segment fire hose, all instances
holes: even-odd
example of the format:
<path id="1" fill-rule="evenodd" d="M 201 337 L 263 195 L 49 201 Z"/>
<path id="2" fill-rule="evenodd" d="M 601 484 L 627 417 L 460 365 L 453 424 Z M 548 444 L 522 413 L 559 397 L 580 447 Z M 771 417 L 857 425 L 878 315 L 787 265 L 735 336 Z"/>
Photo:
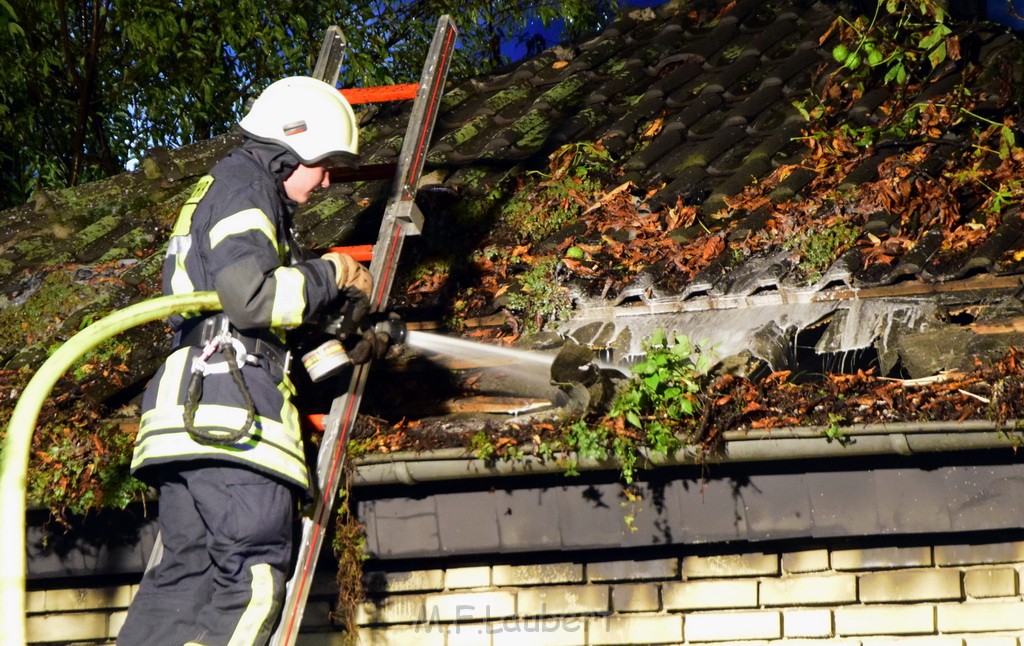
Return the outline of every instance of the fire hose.
<path id="1" fill-rule="evenodd" d="M 33 432 L 43 403 L 60 377 L 80 358 L 104 341 L 133 327 L 177 314 L 221 310 L 221 305 L 216 292 L 197 292 L 190 294 L 165 296 L 138 303 L 118 311 L 94 323 L 76 334 L 53 353 L 36 372 L 20 396 L 9 423 L 0 458 L 0 527 L 4 528 L 4 549 L 0 551 L 0 625 L 6 625 L 3 644 L 25 644 L 25 590 L 26 564 L 25 523 L 27 470 Z"/>

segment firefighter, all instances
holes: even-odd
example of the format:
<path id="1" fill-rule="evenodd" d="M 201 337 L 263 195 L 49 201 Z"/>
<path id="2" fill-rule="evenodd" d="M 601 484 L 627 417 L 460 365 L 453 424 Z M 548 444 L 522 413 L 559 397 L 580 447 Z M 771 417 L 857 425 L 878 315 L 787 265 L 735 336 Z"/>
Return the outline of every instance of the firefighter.
<path id="1" fill-rule="evenodd" d="M 159 526 L 164 547 L 160 563 L 146 572 L 117 641 L 122 645 L 265 644 L 277 620 L 293 555 L 293 524 L 298 502 L 309 493 L 310 483 L 288 369 L 283 332 L 346 300 L 367 302 L 372 283 L 367 269 L 347 255 L 332 252 L 320 257 L 300 249 L 291 232 L 291 214 L 315 189 L 329 186 L 328 167 L 357 163 L 357 124 L 351 107 L 335 88 L 309 77 L 292 77 L 275 82 L 261 93 L 239 124 L 244 140 L 198 182 L 174 226 L 163 268 L 164 294 L 216 290 L 224 313 L 173 317 L 174 349 L 146 388 L 131 473 L 159 488 Z"/>

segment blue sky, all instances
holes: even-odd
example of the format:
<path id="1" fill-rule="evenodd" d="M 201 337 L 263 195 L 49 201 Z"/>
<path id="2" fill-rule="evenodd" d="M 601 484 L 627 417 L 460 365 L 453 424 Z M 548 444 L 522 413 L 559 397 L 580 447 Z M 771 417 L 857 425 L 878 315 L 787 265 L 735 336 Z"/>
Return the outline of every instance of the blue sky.
<path id="1" fill-rule="evenodd" d="M 555 22 L 547 28 L 538 25 L 534 31 L 528 33 L 536 33 L 544 37 L 546 44 L 546 48 L 551 47 L 561 42 L 561 33 L 565 24 L 560 20 Z M 507 42 L 502 45 L 501 50 L 504 55 L 508 56 L 511 61 L 516 61 L 524 57 L 526 52 L 525 44 L 512 42 Z M 656 7 L 663 4 L 668 0 L 620 0 L 620 8 L 629 8 Z"/>

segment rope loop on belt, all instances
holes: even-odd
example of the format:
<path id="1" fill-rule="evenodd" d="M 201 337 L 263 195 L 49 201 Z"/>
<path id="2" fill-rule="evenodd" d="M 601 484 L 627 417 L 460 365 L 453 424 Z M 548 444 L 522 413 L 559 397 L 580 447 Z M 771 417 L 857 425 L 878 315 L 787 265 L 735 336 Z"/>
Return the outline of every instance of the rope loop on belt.
<path id="1" fill-rule="evenodd" d="M 241 372 L 241 365 L 247 360 L 247 353 L 242 343 L 227 332 L 222 332 L 207 343 L 200 354 L 193 359 L 191 373 L 187 388 L 183 414 L 184 429 L 194 441 L 206 445 L 229 444 L 237 442 L 247 435 L 254 423 L 255 413 L 255 404 Z M 245 423 L 239 429 L 223 432 L 212 432 L 195 427 L 195 416 L 202 396 L 203 382 L 209 367 L 207 361 L 217 351 L 223 354 L 228 371 L 239 390 L 245 403 L 246 415 Z M 241 355 L 237 349 L 241 347 Z"/>

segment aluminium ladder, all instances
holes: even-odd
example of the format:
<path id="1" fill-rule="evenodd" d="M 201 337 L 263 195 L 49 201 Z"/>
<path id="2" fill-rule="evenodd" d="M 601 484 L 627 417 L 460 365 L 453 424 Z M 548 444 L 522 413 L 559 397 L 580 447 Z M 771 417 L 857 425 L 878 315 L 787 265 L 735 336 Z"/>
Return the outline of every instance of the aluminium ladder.
<path id="1" fill-rule="evenodd" d="M 417 235 L 422 231 L 423 217 L 414 200 L 437 115 L 458 31 L 450 16 L 444 15 L 438 22 L 420 78 L 390 195 L 372 254 L 369 271 L 372 277 L 371 312 L 381 312 L 386 309 L 404 239 L 408 235 Z M 324 433 L 317 460 L 317 487 L 311 515 L 303 518 L 297 563 L 288 585 L 280 621 L 270 643 L 274 646 L 293 646 L 297 637 L 314 572 L 339 488 L 348 436 L 355 422 L 369 370 L 369 363 L 353 367 L 347 391 L 334 399 L 324 424 Z M 345 44 L 344 38 L 335 26 L 328 33 L 312 76 L 336 85 Z M 364 96 L 382 96 L 367 87 Z M 349 90 L 342 93 L 356 95 L 356 91 Z"/>

